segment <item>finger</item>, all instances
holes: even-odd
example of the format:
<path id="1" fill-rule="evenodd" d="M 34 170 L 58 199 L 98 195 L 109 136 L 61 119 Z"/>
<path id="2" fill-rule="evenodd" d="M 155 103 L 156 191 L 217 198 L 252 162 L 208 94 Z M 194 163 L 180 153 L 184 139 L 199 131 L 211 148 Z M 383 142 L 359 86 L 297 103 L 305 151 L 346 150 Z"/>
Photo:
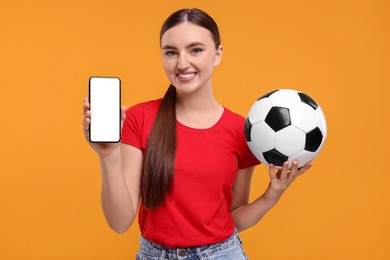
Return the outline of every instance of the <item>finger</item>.
<path id="1" fill-rule="evenodd" d="M 83 122 L 83 127 L 85 135 L 87 136 L 88 133 L 89 135 L 90 120 L 90 118 L 85 118 Z"/>
<path id="2" fill-rule="evenodd" d="M 126 107 L 125 106 L 121 106 L 121 118 L 122 122 L 125 120 L 126 116 Z"/>
<path id="3" fill-rule="evenodd" d="M 83 113 L 84 115 L 86 111 L 90 110 L 90 106 L 88 98 L 83 98 Z"/>
<path id="4" fill-rule="evenodd" d="M 84 118 L 90 118 L 91 116 L 91 111 L 89 110 L 87 110 L 84 115 Z"/>
<path id="5" fill-rule="evenodd" d="M 288 178 L 288 171 L 289 173 L 288 164 L 289 164 L 287 160 L 286 162 L 283 163 L 283 167 L 282 167 L 280 179 L 284 181 L 286 181 Z"/>
<path id="6" fill-rule="evenodd" d="M 123 126 L 126 116 L 126 108 L 125 106 L 121 106 L 121 128 L 122 130 Z"/>
<path id="7" fill-rule="evenodd" d="M 90 110 L 86 110 L 84 113 L 83 121 L 83 125 L 85 125 L 87 122 L 88 127 L 90 122 L 91 116 L 91 112 Z M 88 121 L 85 120 L 88 119 Z"/>
<path id="8" fill-rule="evenodd" d="M 83 122 L 82 121 L 83 125 L 85 124 L 85 120 L 88 119 L 90 120 L 91 116 L 91 111 L 87 110 L 89 111 L 87 111 L 84 113 Z"/>
<path id="9" fill-rule="evenodd" d="M 270 179 L 271 181 L 276 180 L 277 180 L 277 177 L 275 173 L 275 168 L 273 164 L 269 164 L 269 173 Z"/>
<path id="10" fill-rule="evenodd" d="M 289 175 L 288 177 L 291 182 L 298 176 L 298 161 L 296 160 L 295 159 L 292 163 L 292 164 Z"/>

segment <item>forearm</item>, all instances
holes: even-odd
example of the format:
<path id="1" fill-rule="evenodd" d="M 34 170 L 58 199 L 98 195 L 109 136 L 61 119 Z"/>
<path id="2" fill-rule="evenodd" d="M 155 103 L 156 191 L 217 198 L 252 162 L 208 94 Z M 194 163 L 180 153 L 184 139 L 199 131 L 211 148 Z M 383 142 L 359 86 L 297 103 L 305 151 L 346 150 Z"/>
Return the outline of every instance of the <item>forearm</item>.
<path id="1" fill-rule="evenodd" d="M 119 148 L 107 156 L 99 156 L 102 174 L 102 187 L 101 198 L 102 208 L 107 222 L 112 229 L 119 233 L 124 233 L 132 223 L 136 214 L 136 206 L 133 205 L 126 183 L 122 170 L 121 159 L 121 154 Z"/>
<path id="2" fill-rule="evenodd" d="M 312 161 L 299 169 L 298 168 L 298 163 L 295 159 L 290 170 L 288 168 L 288 161 L 284 162 L 283 168 L 279 170 L 275 174 L 275 169 L 272 163 L 269 167 L 270 184 L 264 194 L 253 202 L 248 205 L 247 201 L 239 205 L 241 206 L 236 207 L 231 211 L 235 225 L 240 232 L 254 225 L 259 222 L 262 218 L 271 208 L 275 206 L 282 196 L 287 188 L 295 179 L 297 177 L 302 174 L 313 165 Z"/>
<path id="3" fill-rule="evenodd" d="M 266 199 L 266 193 L 251 203 L 242 205 L 234 210 L 232 212 L 233 219 L 237 229 L 240 232 L 245 230 L 253 226 L 259 222 L 269 210 L 275 206 L 277 202 L 273 202 Z"/>

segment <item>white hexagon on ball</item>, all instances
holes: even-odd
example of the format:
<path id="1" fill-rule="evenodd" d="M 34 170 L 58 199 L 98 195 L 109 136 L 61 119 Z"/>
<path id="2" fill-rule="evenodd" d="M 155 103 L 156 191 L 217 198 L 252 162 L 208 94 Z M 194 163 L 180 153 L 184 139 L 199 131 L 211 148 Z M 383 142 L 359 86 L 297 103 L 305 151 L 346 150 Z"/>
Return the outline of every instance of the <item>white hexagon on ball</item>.
<path id="1" fill-rule="evenodd" d="M 274 139 L 275 141 L 275 133 L 265 122 L 261 122 L 254 125 L 252 125 L 251 133 L 251 137 L 255 137 L 250 139 L 253 141 L 251 141 L 258 151 L 263 152 L 265 152 L 273 149 L 275 146 Z"/>
<path id="2" fill-rule="evenodd" d="M 270 99 L 273 106 L 277 106 L 289 108 L 298 103 L 302 101 L 301 100 L 299 96 L 297 91 L 288 89 L 282 89 L 270 95 L 269 99 Z"/>
<path id="3" fill-rule="evenodd" d="M 256 123 L 264 121 L 268 113 L 272 107 L 272 105 L 269 99 L 270 98 L 264 98 L 260 100 L 255 102 L 252 107 L 248 114 L 249 121 L 250 121 L 252 125 L 256 124 Z"/>
<path id="4" fill-rule="evenodd" d="M 317 115 L 316 111 L 310 106 L 302 102 L 297 104 L 290 108 L 290 112 L 291 124 L 296 127 L 300 129 L 306 133 L 314 129 L 317 125 L 318 124 Z"/>
<path id="5" fill-rule="evenodd" d="M 303 150 L 304 150 L 305 142 L 305 133 L 299 129 L 291 125 L 275 133 L 275 149 L 281 153 L 287 156 L 292 156 L 298 153 Z"/>
<path id="6" fill-rule="evenodd" d="M 291 167 L 292 162 L 297 159 L 298 161 L 298 166 L 299 168 L 303 166 L 314 159 L 316 157 L 316 153 L 311 152 L 304 150 L 293 156 L 289 157 L 289 167 Z"/>

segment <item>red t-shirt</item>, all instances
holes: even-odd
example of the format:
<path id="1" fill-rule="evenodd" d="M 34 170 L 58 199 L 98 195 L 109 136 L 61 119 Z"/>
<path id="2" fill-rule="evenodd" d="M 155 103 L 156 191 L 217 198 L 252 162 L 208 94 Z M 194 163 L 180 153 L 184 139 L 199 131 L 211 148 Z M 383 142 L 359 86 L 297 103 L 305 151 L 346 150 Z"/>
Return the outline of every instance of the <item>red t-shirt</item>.
<path id="1" fill-rule="evenodd" d="M 247 146 L 244 134 L 244 118 L 225 108 L 223 114 L 215 125 L 207 129 L 195 129 L 186 126 L 177 121 L 177 142 L 174 179 L 172 196 L 167 196 L 166 204 L 152 210 L 143 209 L 141 201 L 138 218 L 141 234 L 148 240 L 171 248 L 197 246 L 221 242 L 231 236 L 235 228 L 230 211 L 232 200 L 232 189 L 238 170 L 259 164 L 258 160 L 252 154 Z M 122 133 L 122 142 L 133 146 L 145 152 L 147 139 L 158 110 L 161 99 L 135 105 L 127 110 Z"/>

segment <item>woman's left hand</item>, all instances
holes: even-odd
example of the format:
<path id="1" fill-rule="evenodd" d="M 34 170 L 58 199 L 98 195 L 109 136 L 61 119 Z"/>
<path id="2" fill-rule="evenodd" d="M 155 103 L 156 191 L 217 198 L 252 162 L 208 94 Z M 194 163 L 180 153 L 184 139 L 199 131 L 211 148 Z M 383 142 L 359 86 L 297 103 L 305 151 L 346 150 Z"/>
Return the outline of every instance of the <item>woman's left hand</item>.
<path id="1" fill-rule="evenodd" d="M 288 169 L 288 161 L 284 162 L 282 169 L 279 169 L 275 174 L 275 168 L 273 164 L 269 164 L 269 169 L 270 183 L 268 188 L 265 194 L 265 198 L 267 202 L 273 205 L 277 203 L 284 192 L 298 176 L 302 175 L 305 172 L 313 165 L 313 162 L 310 162 L 298 169 L 298 163 L 296 160 L 292 162 L 291 170 Z"/>

